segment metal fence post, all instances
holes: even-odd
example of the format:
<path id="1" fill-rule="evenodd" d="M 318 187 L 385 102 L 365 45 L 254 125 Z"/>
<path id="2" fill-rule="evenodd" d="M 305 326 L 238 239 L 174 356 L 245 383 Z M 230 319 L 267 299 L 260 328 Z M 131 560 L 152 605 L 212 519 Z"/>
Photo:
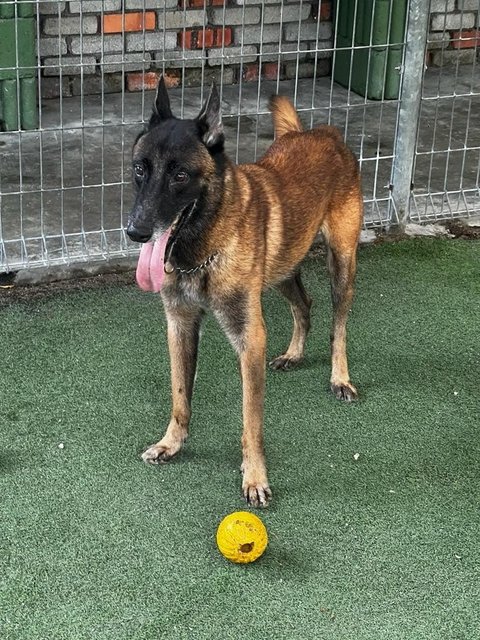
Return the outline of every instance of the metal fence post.
<path id="1" fill-rule="evenodd" d="M 395 210 L 390 219 L 401 227 L 405 226 L 409 217 L 409 208 L 412 185 L 412 179 L 418 123 L 420 110 L 422 82 L 425 64 L 424 60 L 428 29 L 429 3 L 425 0 L 410 0 L 406 33 L 405 38 L 405 51 L 399 100 L 400 104 L 392 170 L 391 187 Z"/>

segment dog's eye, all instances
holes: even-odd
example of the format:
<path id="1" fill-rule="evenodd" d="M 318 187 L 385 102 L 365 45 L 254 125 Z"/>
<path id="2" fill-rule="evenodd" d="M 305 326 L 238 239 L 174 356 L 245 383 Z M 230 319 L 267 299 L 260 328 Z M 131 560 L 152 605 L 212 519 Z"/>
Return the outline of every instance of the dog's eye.
<path id="1" fill-rule="evenodd" d="M 134 173 L 136 178 L 143 179 L 145 172 L 143 165 L 138 163 L 134 165 Z"/>
<path id="2" fill-rule="evenodd" d="M 186 183 L 189 179 L 189 175 L 184 171 L 179 171 L 175 173 L 174 178 L 175 182 L 182 183 Z"/>

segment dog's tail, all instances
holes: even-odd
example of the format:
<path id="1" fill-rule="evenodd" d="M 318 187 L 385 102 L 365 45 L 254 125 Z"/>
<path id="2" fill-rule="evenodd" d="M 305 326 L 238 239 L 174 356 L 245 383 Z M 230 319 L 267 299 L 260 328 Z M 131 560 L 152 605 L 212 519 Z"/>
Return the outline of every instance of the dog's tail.
<path id="1" fill-rule="evenodd" d="M 274 131 L 277 138 L 289 132 L 302 132 L 303 128 L 296 111 L 291 102 L 284 96 L 275 95 L 271 97 L 269 104 L 269 108 L 272 113 L 274 126 Z"/>

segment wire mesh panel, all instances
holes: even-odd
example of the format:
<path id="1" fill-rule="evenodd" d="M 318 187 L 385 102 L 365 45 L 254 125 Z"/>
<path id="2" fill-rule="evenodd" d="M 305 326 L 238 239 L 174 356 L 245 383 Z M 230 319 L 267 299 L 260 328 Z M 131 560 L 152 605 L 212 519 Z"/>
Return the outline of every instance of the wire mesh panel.
<path id="1" fill-rule="evenodd" d="M 129 122 L 124 116 L 122 83 L 118 83 L 119 94 L 115 104 L 106 100 L 110 85 L 104 81 L 105 55 L 111 43 L 103 32 L 97 36 L 105 10 L 119 4 L 107 2 L 39 2 L 23 4 L 34 5 L 36 68 L 39 95 L 38 112 L 38 128 L 26 131 L 19 116 L 16 131 L 1 133 L 2 166 L 0 172 L 0 230 L 3 268 L 7 270 L 22 267 L 50 265 L 107 259 L 115 255 L 125 255 L 128 250 L 123 231 L 122 211 L 123 207 L 125 129 Z M 17 23 L 22 2 L 10 3 L 3 1 L 2 6 L 12 5 Z M 84 9 L 98 11 L 98 15 L 84 13 Z M 16 73 L 20 74 L 23 68 L 17 62 Z M 118 69 L 123 72 L 123 62 Z"/>
<path id="2" fill-rule="evenodd" d="M 35 2 L 0 0 L 0 53 L 8 36 L 10 56 L 0 54 L 0 227 L 0 273 L 23 268 L 112 260 L 133 255 L 139 250 L 127 240 L 124 229 L 131 202 L 130 153 L 134 139 L 150 115 L 154 89 L 162 72 L 169 88 L 174 112 L 178 117 L 195 117 L 213 79 L 217 82 L 221 95 L 228 154 L 238 162 L 252 162 L 262 155 L 274 136 L 267 106 L 270 95 L 279 92 L 292 98 L 306 127 L 324 123 L 338 125 L 360 161 L 363 176 L 366 226 L 387 227 L 394 219 L 391 192 L 392 169 L 401 101 L 402 73 L 422 74 L 422 69 L 403 69 L 404 50 L 408 39 L 408 0 L 193 0 L 103 0 Z M 415 169 L 415 215 L 422 219 L 442 214 L 435 198 L 457 190 L 464 206 L 478 182 L 478 147 L 473 98 L 475 61 L 466 66 L 427 71 L 424 84 Z M 455 121 L 461 105 L 467 121 L 461 149 L 456 148 L 458 125 L 445 140 L 445 117 Z M 445 9 L 458 13 L 454 0 L 447 0 Z M 446 90 L 448 77 L 455 77 L 455 88 Z M 461 157 L 461 167 L 454 166 L 454 158 Z M 442 176 L 437 163 L 444 157 Z"/>
<path id="3" fill-rule="evenodd" d="M 427 69 L 424 76 L 416 151 L 411 219 L 416 221 L 439 220 L 455 217 L 468 217 L 480 211 L 479 175 L 480 169 L 480 67 L 478 61 L 480 42 L 480 32 L 477 28 L 480 5 L 478 0 L 459 0 L 456 5 L 457 12 L 449 12 L 453 3 L 446 0 L 434 4 L 439 13 L 433 14 L 428 41 Z"/>

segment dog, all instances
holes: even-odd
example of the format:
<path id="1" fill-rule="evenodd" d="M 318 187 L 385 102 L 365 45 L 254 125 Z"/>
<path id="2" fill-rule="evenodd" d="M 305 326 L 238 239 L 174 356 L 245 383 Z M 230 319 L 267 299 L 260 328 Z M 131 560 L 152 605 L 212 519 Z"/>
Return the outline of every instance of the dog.
<path id="1" fill-rule="evenodd" d="M 305 132 L 293 106 L 286 97 L 272 96 L 269 107 L 273 117 L 275 140 L 258 163 L 235 165 L 226 156 L 218 90 L 214 84 L 197 118 L 177 119 L 172 113 L 164 78 L 160 78 L 149 123 L 134 143 L 132 157 L 133 181 L 136 193 L 127 228 L 128 237 L 142 245 L 136 273 L 137 284 L 143 289 L 160 293 L 165 309 L 171 366 L 172 414 L 163 438 L 145 451 L 142 457 L 148 463 L 166 462 L 179 452 L 188 434 L 200 328 L 203 314 L 210 309 L 222 327 L 239 357 L 243 393 L 242 488 L 246 501 L 254 507 L 266 507 L 272 496 L 267 474 L 263 440 L 264 398 L 266 364 L 266 332 L 260 300 L 265 287 L 276 287 L 289 301 L 293 317 L 293 335 L 287 351 L 270 362 L 272 369 L 286 370 L 301 362 L 310 322 L 311 299 L 303 287 L 299 266 L 320 231 L 326 243 L 333 309 L 333 322 L 331 334 L 331 389 L 337 398 L 352 402 L 358 394 L 349 377 L 346 350 L 346 323 L 353 296 L 357 246 L 363 219 L 363 202 L 358 162 L 335 127 L 323 125 Z"/>

